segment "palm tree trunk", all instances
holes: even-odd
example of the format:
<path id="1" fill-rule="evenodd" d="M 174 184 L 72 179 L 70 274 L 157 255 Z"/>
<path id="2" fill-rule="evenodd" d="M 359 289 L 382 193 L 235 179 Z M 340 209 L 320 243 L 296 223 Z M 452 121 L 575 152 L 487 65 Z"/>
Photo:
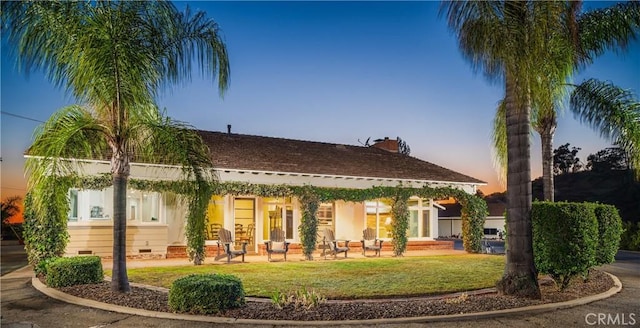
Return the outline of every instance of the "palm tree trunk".
<path id="1" fill-rule="evenodd" d="M 556 122 L 555 113 L 551 110 L 551 117 L 541 119 L 540 125 L 538 131 L 540 135 L 541 139 L 543 175 L 543 196 L 545 201 L 554 202 L 554 186 L 553 163 L 553 138 L 557 124 Z"/>
<path id="2" fill-rule="evenodd" d="M 507 71 L 506 78 L 506 120 L 508 149 L 507 200 L 507 222 L 508 242 L 504 275 L 497 285 L 498 290 L 504 294 L 537 299 L 541 297 L 537 279 L 537 271 L 534 263 L 532 242 L 531 203 L 531 180 L 529 131 L 530 127 L 530 107 L 528 102 L 516 99 L 515 79 Z"/>
<path id="3" fill-rule="evenodd" d="M 130 290 L 126 266 L 126 198 L 127 184 L 130 170 L 129 163 L 124 151 L 115 151 L 111 161 L 112 166 L 113 182 L 114 189 L 113 196 L 113 204 L 114 208 L 113 219 L 113 238 L 114 242 L 113 253 L 113 262 L 111 286 L 111 290 L 115 292 L 129 292 Z"/>

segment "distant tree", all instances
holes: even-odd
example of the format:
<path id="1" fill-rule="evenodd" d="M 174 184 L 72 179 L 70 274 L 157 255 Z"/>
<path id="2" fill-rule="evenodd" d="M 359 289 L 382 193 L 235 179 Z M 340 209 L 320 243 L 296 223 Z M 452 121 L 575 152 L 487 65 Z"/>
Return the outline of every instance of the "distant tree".
<path id="1" fill-rule="evenodd" d="M 475 195 L 479 197 L 484 199 L 485 197 L 485 195 L 483 191 L 479 189 L 477 190 Z"/>
<path id="2" fill-rule="evenodd" d="M 596 172 L 603 172 L 611 170 L 625 170 L 630 168 L 630 165 L 627 154 L 624 150 L 618 147 L 610 147 L 599 151 L 595 154 L 590 154 L 587 159 L 587 163 L 586 168 Z"/>
<path id="3" fill-rule="evenodd" d="M 409 145 L 403 140 L 399 137 L 397 137 L 398 147 L 398 153 L 405 155 L 410 155 L 411 150 Z"/>
<path id="4" fill-rule="evenodd" d="M 0 202 L 1 206 L 1 218 L 3 224 L 8 223 L 9 219 L 18 214 L 20 210 L 19 204 L 22 200 L 22 198 L 18 196 L 13 196 L 5 199 L 4 201 Z"/>
<path id="5" fill-rule="evenodd" d="M 570 144 L 566 143 L 553 151 L 554 175 L 563 174 L 580 171 L 583 166 L 580 160 L 576 155 L 581 148 L 577 147 L 573 147 L 569 148 Z"/>

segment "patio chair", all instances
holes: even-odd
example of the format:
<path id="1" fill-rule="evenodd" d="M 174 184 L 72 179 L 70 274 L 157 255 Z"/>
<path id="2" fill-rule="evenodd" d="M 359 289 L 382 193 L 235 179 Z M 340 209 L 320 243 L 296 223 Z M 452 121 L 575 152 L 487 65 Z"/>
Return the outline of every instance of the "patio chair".
<path id="1" fill-rule="evenodd" d="M 210 240 L 218 240 L 218 235 L 219 231 L 222 227 L 222 225 L 218 223 L 211 223 L 210 226 L 210 231 L 211 235 L 210 236 Z"/>
<path id="2" fill-rule="evenodd" d="M 327 228 L 324 230 L 323 245 L 323 254 L 326 259 L 327 252 L 331 254 L 336 258 L 338 253 L 345 253 L 345 259 L 347 256 L 347 254 L 350 249 L 348 245 L 351 240 L 335 240 L 334 230 Z M 339 246 L 339 242 L 344 242 L 344 247 Z"/>
<path id="3" fill-rule="evenodd" d="M 242 256 L 242 262 L 244 262 L 246 251 L 247 242 L 243 242 L 241 246 L 242 249 L 236 250 L 234 248 L 234 242 L 232 239 L 232 235 L 230 231 L 223 228 L 218 231 L 217 254 L 214 260 L 218 260 L 222 258 L 227 257 L 227 263 L 229 263 L 231 259 L 238 256 Z M 223 252 L 221 255 L 221 247 Z"/>
<path id="4" fill-rule="evenodd" d="M 269 263 L 271 260 L 271 253 L 284 254 L 284 261 L 286 261 L 287 257 L 288 248 L 290 243 L 285 240 L 285 232 L 281 229 L 275 229 L 270 231 L 270 240 L 263 242 L 265 243 Z"/>
<path id="5" fill-rule="evenodd" d="M 379 258 L 382 247 L 383 241 L 377 238 L 375 229 L 371 228 L 367 228 L 363 230 L 363 239 L 361 239 L 363 256 L 366 256 L 366 251 L 371 250 L 375 251 L 375 256 L 376 254 Z"/>

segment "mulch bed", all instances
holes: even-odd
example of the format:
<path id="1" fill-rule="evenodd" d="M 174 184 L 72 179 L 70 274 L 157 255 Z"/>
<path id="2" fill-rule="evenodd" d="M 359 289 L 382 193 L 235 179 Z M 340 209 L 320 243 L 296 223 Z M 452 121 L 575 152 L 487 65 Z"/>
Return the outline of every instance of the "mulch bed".
<path id="1" fill-rule="evenodd" d="M 469 295 L 437 299 L 427 299 L 413 298 L 408 300 L 394 299 L 387 302 L 370 302 L 359 300 L 348 302 L 330 302 L 324 303 L 310 310 L 296 309 L 291 305 L 279 310 L 269 302 L 247 301 L 245 306 L 214 315 L 220 317 L 267 320 L 295 320 L 302 321 L 325 320 L 352 320 L 444 315 L 479 312 L 514 308 L 533 305 L 566 301 L 604 292 L 610 289 L 614 284 L 611 278 L 601 271 L 593 271 L 588 281 L 584 282 L 580 279 L 574 279 L 565 291 L 558 291 L 551 279 L 541 279 L 540 284 L 543 300 L 531 300 L 495 294 Z M 167 292 L 138 287 L 131 287 L 131 292 L 126 294 L 110 292 L 110 282 L 102 282 L 98 284 L 82 285 L 58 288 L 62 292 L 79 297 L 117 305 L 154 311 L 171 312 L 168 307 L 168 296 Z"/>

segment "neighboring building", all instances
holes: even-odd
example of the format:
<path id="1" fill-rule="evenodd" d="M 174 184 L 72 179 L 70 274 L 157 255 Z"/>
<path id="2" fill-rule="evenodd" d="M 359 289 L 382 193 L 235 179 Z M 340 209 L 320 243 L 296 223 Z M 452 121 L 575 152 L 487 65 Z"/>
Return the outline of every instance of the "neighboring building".
<path id="1" fill-rule="evenodd" d="M 206 131 L 197 131 L 211 150 L 215 173 L 220 182 L 243 182 L 255 184 L 352 188 L 359 189 L 381 186 L 450 186 L 473 194 L 484 182 L 416 158 L 397 153 L 397 141 L 386 138 L 370 147 L 356 146 Z M 248 241 L 250 252 L 260 253 L 271 229 L 282 228 L 294 247 L 300 240 L 298 230 L 301 214 L 297 198 L 264 198 L 253 195 L 232 196 L 228 195 L 213 195 L 209 205 L 207 219 L 207 245 L 215 245 L 217 229 L 223 227 L 235 233 L 235 239 Z M 127 254 L 131 257 L 167 257 L 186 256 L 185 217 L 186 205 L 178 201 L 175 195 L 133 190 L 127 192 Z M 112 187 L 105 190 L 70 190 L 69 234 L 70 238 L 65 255 L 92 254 L 107 257 L 112 255 Z M 319 231 L 327 227 L 334 229 L 337 238 L 360 242 L 363 228 L 370 227 L 376 229 L 378 237 L 390 241 L 389 228 L 391 209 L 389 202 L 383 199 L 373 199 L 359 204 L 340 201 L 321 204 L 318 214 L 320 225 Z M 412 198 L 409 202 L 410 218 L 408 249 L 451 247 L 434 240 L 439 236 L 438 205 L 431 199 Z M 131 179 L 170 179 L 178 177 L 178 168 L 159 164 L 131 163 Z M 109 173 L 109 161 L 86 160 L 85 174 Z"/>
<path id="2" fill-rule="evenodd" d="M 438 223 L 438 227 L 439 237 L 456 237 L 460 238 L 462 234 L 461 205 L 458 203 L 453 203 L 449 204 L 441 204 L 445 209 L 439 212 Z M 503 236 L 505 229 L 505 218 L 506 204 L 499 200 L 488 199 L 487 204 L 489 213 L 485 220 L 484 229 L 485 238 L 492 239 L 499 239 Z"/>

